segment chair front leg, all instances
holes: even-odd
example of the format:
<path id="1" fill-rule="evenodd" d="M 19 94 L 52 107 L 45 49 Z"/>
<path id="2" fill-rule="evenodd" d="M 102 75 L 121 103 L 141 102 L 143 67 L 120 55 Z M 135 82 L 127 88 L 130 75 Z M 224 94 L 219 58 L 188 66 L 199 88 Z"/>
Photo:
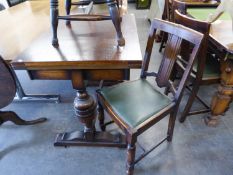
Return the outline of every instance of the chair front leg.
<path id="1" fill-rule="evenodd" d="M 194 83 L 194 87 L 192 89 L 191 94 L 190 94 L 184 109 L 182 113 L 180 118 L 179 119 L 179 120 L 182 124 L 186 119 L 189 113 L 193 103 L 195 99 L 199 89 L 199 83 Z"/>
<path id="2" fill-rule="evenodd" d="M 168 126 L 167 137 L 167 141 L 171 142 L 173 137 L 173 135 L 175 124 L 176 117 L 177 113 L 177 108 L 176 110 L 177 106 L 170 114 L 170 116 Z"/>
<path id="3" fill-rule="evenodd" d="M 106 127 L 106 125 L 104 123 L 104 111 L 102 106 L 99 102 L 98 104 L 97 111 L 97 115 L 99 122 L 100 129 L 103 131 L 105 131 Z"/>
<path id="4" fill-rule="evenodd" d="M 136 139 L 134 142 L 134 139 L 130 139 L 130 141 L 128 141 L 127 150 L 127 155 L 126 170 L 126 174 L 129 175 L 133 175 L 134 171 L 134 165 L 135 163 L 134 164 L 135 159 L 136 147 L 135 143 L 136 145 Z"/>

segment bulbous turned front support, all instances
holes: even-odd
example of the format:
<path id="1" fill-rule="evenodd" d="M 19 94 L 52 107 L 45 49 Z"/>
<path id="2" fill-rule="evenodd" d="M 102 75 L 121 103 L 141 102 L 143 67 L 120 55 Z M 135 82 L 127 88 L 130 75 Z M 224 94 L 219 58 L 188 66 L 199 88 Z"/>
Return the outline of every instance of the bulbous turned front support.
<path id="1" fill-rule="evenodd" d="M 96 103 L 93 98 L 93 97 L 87 94 L 86 90 L 81 90 L 83 91 L 77 91 L 77 95 L 74 101 L 74 107 L 76 116 L 78 117 L 80 122 L 84 124 L 84 136 L 86 140 L 90 141 L 94 139 L 95 131 L 95 125 L 96 107 Z"/>

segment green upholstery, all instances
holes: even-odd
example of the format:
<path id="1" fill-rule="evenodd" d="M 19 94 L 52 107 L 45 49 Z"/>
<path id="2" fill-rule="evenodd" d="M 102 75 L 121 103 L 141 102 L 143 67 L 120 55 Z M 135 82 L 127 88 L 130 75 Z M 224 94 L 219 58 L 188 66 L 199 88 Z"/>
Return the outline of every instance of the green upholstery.
<path id="1" fill-rule="evenodd" d="M 231 54 L 230 53 L 227 57 L 227 59 L 233 59 L 233 55 Z"/>
<path id="2" fill-rule="evenodd" d="M 199 20 L 203 20 L 203 21 L 207 19 L 209 13 L 214 13 L 215 9 L 213 8 L 188 8 L 187 11 L 187 13 L 194 17 L 194 18 Z M 228 13 L 224 13 L 219 19 L 224 20 L 231 20 L 231 18 L 229 14 Z"/>
<path id="3" fill-rule="evenodd" d="M 153 87 L 148 81 L 143 79 L 122 83 L 112 87 L 104 87 L 100 92 L 108 102 L 111 106 L 116 114 L 121 117 L 121 119 L 131 127 L 133 128 L 137 126 L 149 118 L 169 105 L 173 103 L 171 99 L 166 96 L 155 89 Z"/>
<path id="4" fill-rule="evenodd" d="M 204 78 L 219 77 L 220 75 L 220 63 L 213 58 L 207 58 L 205 68 L 203 75 L 203 80 Z M 199 20 L 206 20 L 209 14 L 210 13 L 214 13 L 215 9 L 213 8 L 188 8 L 187 10 L 188 14 L 189 14 L 195 18 Z M 225 13 L 218 19 L 225 20 L 231 20 L 231 18 L 229 14 Z M 193 68 L 195 72 L 197 69 L 197 64 L 196 65 L 195 63 Z"/>
<path id="5" fill-rule="evenodd" d="M 206 78 L 216 77 L 220 77 L 220 65 L 219 61 L 215 60 L 215 59 L 211 57 L 206 59 L 206 63 L 205 68 L 203 74 L 203 79 Z M 193 67 L 193 69 L 196 73 L 197 69 L 197 63 L 195 63 Z"/>

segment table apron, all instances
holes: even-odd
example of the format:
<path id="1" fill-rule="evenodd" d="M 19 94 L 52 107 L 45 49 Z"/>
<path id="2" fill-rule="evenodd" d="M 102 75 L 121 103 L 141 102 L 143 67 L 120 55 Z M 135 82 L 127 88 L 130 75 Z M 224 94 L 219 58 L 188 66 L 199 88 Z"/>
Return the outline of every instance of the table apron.
<path id="1" fill-rule="evenodd" d="M 124 80 L 128 80 L 130 75 L 130 69 L 126 68 L 128 69 L 110 69 L 112 70 L 106 69 L 96 69 L 90 70 L 92 69 L 74 70 L 28 70 L 29 75 L 32 80 L 37 80 L 35 79 L 42 80 L 72 80 L 72 74 L 77 71 L 82 73 L 82 76 L 83 80 Z"/>

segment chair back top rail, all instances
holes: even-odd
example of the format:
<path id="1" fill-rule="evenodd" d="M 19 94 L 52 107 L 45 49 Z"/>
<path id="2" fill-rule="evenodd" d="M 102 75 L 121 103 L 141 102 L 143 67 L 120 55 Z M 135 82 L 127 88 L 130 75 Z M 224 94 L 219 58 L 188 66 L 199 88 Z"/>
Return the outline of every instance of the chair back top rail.
<path id="1" fill-rule="evenodd" d="M 175 100 L 180 100 L 181 95 L 185 84 L 189 75 L 195 59 L 200 47 L 204 35 L 200 33 L 191 29 L 178 24 L 176 24 L 166 21 L 156 19 L 152 22 L 150 30 L 147 44 L 141 74 L 141 78 L 145 78 L 148 73 L 148 69 L 151 55 L 154 41 L 156 32 L 158 30 L 165 32 L 169 34 L 168 39 L 161 63 L 158 72 L 154 75 L 156 75 L 156 82 L 159 87 L 170 87 L 170 89 L 175 89 L 172 82 L 170 80 L 171 74 L 175 63 L 178 57 L 177 57 L 180 52 L 182 40 L 185 40 L 194 45 L 188 61 L 188 64 L 185 70 L 180 83 L 178 87 L 177 91 L 175 91 L 173 95 Z"/>
<path id="2" fill-rule="evenodd" d="M 208 41 L 210 29 L 211 24 L 207 22 L 201 21 L 195 19 L 182 14 L 177 10 L 175 10 L 174 17 L 175 22 L 184 26 L 188 27 L 197 31 L 203 34 L 204 34 L 203 43 L 202 41 L 202 46 L 198 55 L 198 61 L 197 72 L 197 76 L 201 77 L 203 73 L 205 65 L 207 54 L 208 45 Z M 187 53 L 188 47 L 187 43 L 185 43 L 181 46 L 186 48 L 185 50 L 184 48 L 184 53 L 182 53 L 182 56 L 187 56 Z"/>

